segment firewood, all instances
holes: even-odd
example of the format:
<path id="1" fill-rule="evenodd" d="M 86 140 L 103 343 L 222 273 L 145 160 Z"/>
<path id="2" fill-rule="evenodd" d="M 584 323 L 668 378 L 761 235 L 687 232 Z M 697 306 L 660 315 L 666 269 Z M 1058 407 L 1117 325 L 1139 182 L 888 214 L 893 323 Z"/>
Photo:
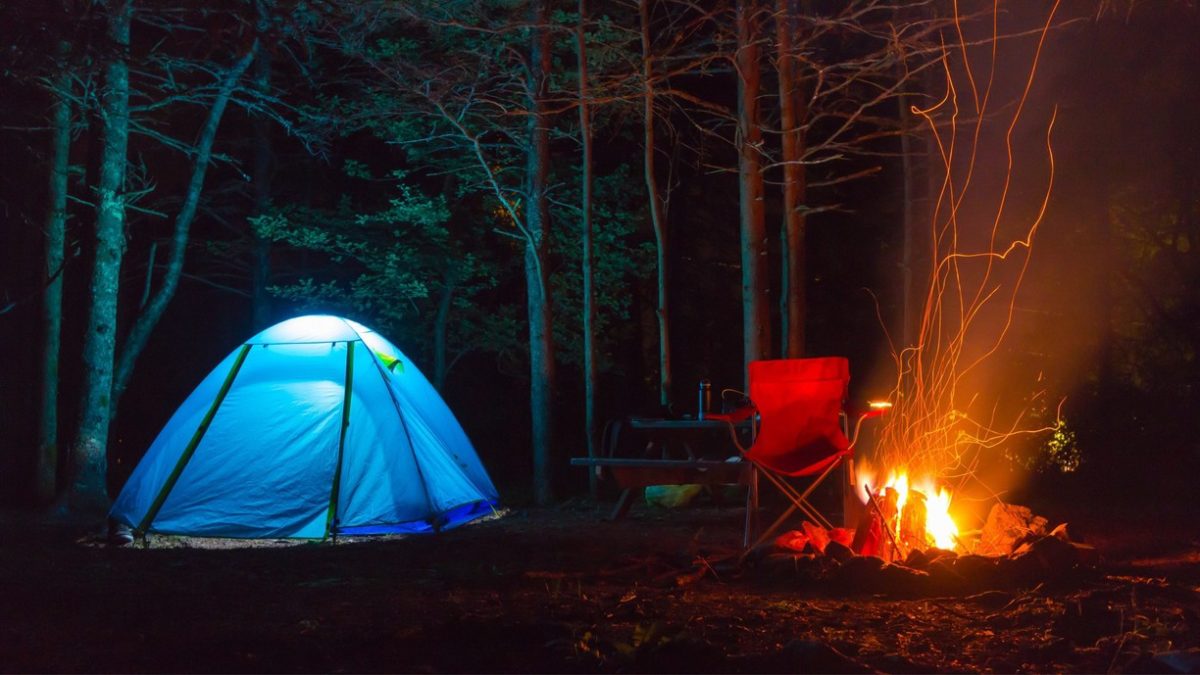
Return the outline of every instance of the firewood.
<path id="1" fill-rule="evenodd" d="M 873 510 L 866 510 L 860 519 L 850 546 L 851 550 L 858 555 L 871 556 L 878 554 L 883 537 L 883 533 L 880 518 Z"/>
<path id="2" fill-rule="evenodd" d="M 927 510 L 925 495 L 918 490 L 910 490 L 903 512 L 900 517 L 899 542 L 903 550 L 911 551 L 926 548 L 928 544 L 926 532 Z"/>
<path id="3" fill-rule="evenodd" d="M 898 493 L 893 489 L 885 488 L 882 494 L 877 496 L 875 501 L 880 512 L 885 532 L 888 536 L 888 542 L 892 546 L 886 550 L 888 555 L 884 555 L 884 559 L 890 559 L 899 554 L 899 543 L 896 538 L 899 522 Z"/>

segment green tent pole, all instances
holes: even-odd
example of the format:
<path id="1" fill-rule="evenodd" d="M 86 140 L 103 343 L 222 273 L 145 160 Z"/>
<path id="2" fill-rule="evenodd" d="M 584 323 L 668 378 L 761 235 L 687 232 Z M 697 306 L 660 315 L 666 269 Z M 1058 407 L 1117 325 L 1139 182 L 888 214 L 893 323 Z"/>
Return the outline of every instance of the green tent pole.
<path id="1" fill-rule="evenodd" d="M 387 382 L 390 369 L 385 368 L 380 359 L 374 359 L 373 362 L 379 375 L 384 381 L 385 387 L 394 406 L 411 453 L 413 457 L 413 461 L 419 476 L 422 489 L 426 497 L 426 501 L 431 512 L 437 511 L 424 476 L 424 471 L 416 454 L 416 448 L 411 436 L 405 415 L 391 387 Z M 430 521 L 431 527 L 435 527 L 435 519 Z"/>
<path id="2" fill-rule="evenodd" d="M 219 407 L 228 393 L 235 378 L 243 364 L 251 348 L 248 343 L 241 348 L 235 361 L 209 409 L 181 455 L 174 468 L 145 515 L 134 531 L 135 536 L 143 538 L 184 469 L 191 458 L 210 425 Z"/>
<path id="3" fill-rule="evenodd" d="M 353 357 L 355 342 L 347 342 L 347 356 L 343 406 L 336 467 L 334 475 L 327 517 L 326 530 L 326 537 L 332 536 L 336 543 L 336 529 L 337 505 L 339 497 L 345 439 L 349 424 L 353 379 Z"/>

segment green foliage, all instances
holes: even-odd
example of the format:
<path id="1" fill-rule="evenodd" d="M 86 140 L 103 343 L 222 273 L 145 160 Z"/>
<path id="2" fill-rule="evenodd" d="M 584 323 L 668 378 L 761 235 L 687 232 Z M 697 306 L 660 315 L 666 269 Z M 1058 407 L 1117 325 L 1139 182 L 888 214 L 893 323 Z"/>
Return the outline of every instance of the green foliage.
<path id="1" fill-rule="evenodd" d="M 296 248 L 325 254 L 330 265 L 321 268 L 324 279 L 304 277 L 293 283 L 271 287 L 271 292 L 278 297 L 295 303 L 303 310 L 323 309 L 371 316 L 384 325 L 395 328 L 404 324 L 412 301 L 427 298 L 429 294 L 420 247 L 434 245 L 441 233 L 437 231 L 414 231 L 413 223 L 391 221 L 354 211 L 346 199 L 337 209 L 330 211 L 292 207 L 256 218 L 252 221 L 258 236 Z"/>
<path id="2" fill-rule="evenodd" d="M 1026 470 L 1041 473 L 1051 472 L 1074 473 L 1080 468 L 1084 461 L 1084 454 L 1078 443 L 1075 431 L 1068 423 L 1067 419 L 1046 403 L 1047 399 L 1043 394 L 1036 397 L 1027 411 L 1032 424 L 1050 428 L 1047 434 L 1038 436 L 1038 441 L 1030 447 L 1022 449 L 1007 448 L 1004 454 L 1010 461 Z"/>
<path id="3" fill-rule="evenodd" d="M 1066 420 L 1061 418 L 1045 444 L 1043 453 L 1047 466 L 1055 468 L 1064 473 L 1071 473 L 1077 470 L 1082 463 L 1082 453 L 1077 444 L 1075 432 L 1068 425 Z"/>
<path id="4" fill-rule="evenodd" d="M 1115 336 L 1113 355 L 1115 368 L 1125 381 L 1140 391 L 1155 390 L 1169 395 L 1188 396 L 1200 368 L 1196 344 L 1200 339 L 1200 322 L 1196 321 L 1196 307 L 1200 305 L 1200 225 L 1200 205 L 1190 193 L 1175 185 L 1149 182 L 1115 191 L 1111 197 L 1109 216 L 1113 239 L 1113 267 L 1123 271 L 1114 278 L 1111 329 Z"/>
<path id="5" fill-rule="evenodd" d="M 652 274 L 654 259 L 653 243 L 638 232 L 637 225 L 645 214 L 642 185 L 625 165 L 612 173 L 595 178 L 593 216 L 594 299 L 596 315 L 594 327 L 601 371 L 611 369 L 615 362 L 611 351 L 630 337 L 633 327 L 630 316 L 636 278 Z M 551 250 L 561 262 L 551 276 L 556 312 L 555 338 L 562 362 L 578 365 L 582 363 L 582 244 L 581 215 L 577 209 L 559 205 L 554 211 L 556 226 L 551 243 Z M 569 176 L 578 190 L 579 172 L 575 171 Z M 577 196 L 572 203 L 579 204 Z"/>
<path id="6" fill-rule="evenodd" d="M 520 283 L 527 152 L 527 69 L 529 30 L 512 28 L 514 11 L 524 11 L 524 3 L 413 0 L 394 22 L 378 22 L 379 29 L 364 36 L 357 56 L 378 72 L 356 96 L 335 101 L 344 117 L 359 120 L 360 128 L 403 151 L 403 164 L 428 176 L 452 176 L 441 193 L 455 204 L 451 220 L 470 223 L 442 253 L 476 266 L 476 276 L 491 285 L 460 279 L 453 297 L 455 342 L 499 354 L 504 367 L 523 375 L 526 356 L 524 306 L 511 294 L 499 303 L 490 290 Z M 615 362 L 605 354 L 629 336 L 632 280 L 649 272 L 653 258 L 651 244 L 635 230 L 644 209 L 640 182 L 623 169 L 597 179 L 595 204 L 595 288 L 601 369 Z M 554 188 L 549 264 L 558 358 L 568 364 L 582 363 L 582 296 L 578 168 L 570 161 Z M 630 66 L 623 48 L 634 37 L 601 12 L 586 27 L 592 73 Z M 577 59 L 572 32 L 554 30 L 550 90 L 574 91 Z M 388 219 L 417 222 L 423 211 L 401 213 L 403 207 L 420 201 L 404 191 L 412 188 L 412 182 L 396 176 L 400 197 Z M 378 294 L 360 283 L 354 294 L 355 306 L 381 314 L 384 309 L 371 304 Z M 561 10 L 550 18 L 555 25 L 573 29 L 578 16 Z M 369 181 L 369 171 L 351 162 L 344 167 L 348 175 Z M 475 308 L 480 293 L 487 295 L 493 309 L 485 314 Z M 557 129 L 560 138 L 570 136 L 571 114 L 560 114 L 568 127 Z M 598 123 L 613 112 L 606 109 L 598 111 Z M 431 304 L 434 297 L 417 298 L 413 299 Z M 378 274 L 365 281 L 382 281 Z M 427 230 L 438 223 L 424 222 Z"/>
<path id="7" fill-rule="evenodd" d="M 396 339 L 409 351 L 431 360 L 439 305 L 447 295 L 451 298 L 446 340 L 456 345 L 450 357 L 471 348 L 505 352 L 517 338 L 515 317 L 509 312 L 484 312 L 477 308 L 476 296 L 498 285 L 498 268 L 489 251 L 470 248 L 479 244 L 470 236 L 454 236 L 449 228 L 453 215 L 444 195 L 429 196 L 405 172 L 393 171 L 384 179 L 377 179 L 363 163 L 348 162 L 344 169 L 350 178 L 387 185 L 391 196 L 372 209 L 345 195 L 332 210 L 292 206 L 252 219 L 256 234 L 304 254 L 308 259 L 298 280 L 273 286 L 270 293 L 304 311 L 329 311 L 357 316 Z"/>

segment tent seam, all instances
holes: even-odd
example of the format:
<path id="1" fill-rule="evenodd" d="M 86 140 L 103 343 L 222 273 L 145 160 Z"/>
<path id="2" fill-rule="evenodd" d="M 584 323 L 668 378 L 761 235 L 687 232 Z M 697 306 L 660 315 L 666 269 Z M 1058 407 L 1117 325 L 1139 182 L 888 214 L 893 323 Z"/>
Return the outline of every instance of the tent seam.
<path id="1" fill-rule="evenodd" d="M 378 356 L 374 354 L 373 350 L 368 349 L 373 362 L 381 378 L 396 411 L 405 435 L 413 461 L 419 475 L 421 487 L 425 494 L 426 503 L 435 518 L 434 523 L 435 530 L 440 529 L 440 512 L 432 500 L 432 496 L 429 490 L 424 470 L 418 457 L 415 448 L 405 415 L 389 383 L 387 374 L 379 360 Z"/>

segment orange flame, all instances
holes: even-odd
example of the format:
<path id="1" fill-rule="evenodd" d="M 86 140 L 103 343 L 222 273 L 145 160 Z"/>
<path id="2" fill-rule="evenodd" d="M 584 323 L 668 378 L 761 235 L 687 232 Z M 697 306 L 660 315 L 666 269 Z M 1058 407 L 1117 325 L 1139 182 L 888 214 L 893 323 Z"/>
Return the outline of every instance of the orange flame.
<path id="1" fill-rule="evenodd" d="M 951 494 L 947 487 L 937 487 L 931 477 L 925 476 L 918 480 L 910 480 L 908 473 L 904 470 L 888 472 L 886 481 L 879 481 L 869 464 L 864 461 L 856 469 L 857 478 L 856 487 L 859 499 L 864 504 L 868 503 L 867 485 L 882 495 L 885 489 L 896 493 L 897 516 L 892 526 L 893 534 L 898 540 L 901 536 L 900 525 L 904 520 L 905 508 L 910 499 L 910 492 L 919 492 L 924 496 L 926 509 L 924 537 L 926 541 L 926 548 L 931 545 L 941 549 L 952 550 L 959 548 L 959 528 L 950 514 Z"/>

